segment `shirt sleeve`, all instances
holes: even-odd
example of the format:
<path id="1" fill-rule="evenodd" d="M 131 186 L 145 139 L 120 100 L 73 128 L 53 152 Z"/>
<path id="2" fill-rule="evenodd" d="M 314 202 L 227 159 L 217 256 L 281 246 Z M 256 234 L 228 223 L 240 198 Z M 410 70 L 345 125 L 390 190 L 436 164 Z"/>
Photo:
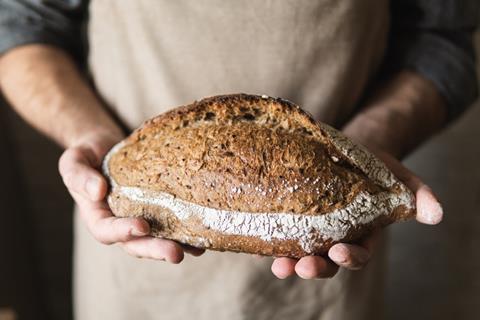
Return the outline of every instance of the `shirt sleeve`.
<path id="1" fill-rule="evenodd" d="M 473 43 L 473 34 L 477 26 L 480 15 L 480 1 L 476 0 L 391 0 L 391 30 L 389 47 L 385 61 L 385 67 L 389 72 L 404 68 L 412 69 L 432 81 L 446 100 L 448 109 L 448 119 L 452 120 L 460 115 L 476 98 L 478 94 L 477 78 L 475 67 L 475 51 Z"/>
<path id="2" fill-rule="evenodd" d="M 82 25 L 85 20 L 87 4 L 87 1 L 77 0 L 0 0 L 0 55 L 12 48 L 22 45 L 34 43 L 48 44 L 62 48 L 78 59 L 82 59 L 84 52 L 84 42 L 82 38 Z"/>

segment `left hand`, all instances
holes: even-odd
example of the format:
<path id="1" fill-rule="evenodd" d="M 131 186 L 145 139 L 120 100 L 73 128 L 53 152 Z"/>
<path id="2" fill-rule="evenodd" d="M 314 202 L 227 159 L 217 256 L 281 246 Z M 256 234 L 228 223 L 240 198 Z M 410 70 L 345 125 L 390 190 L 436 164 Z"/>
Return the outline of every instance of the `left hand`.
<path id="1" fill-rule="evenodd" d="M 340 243 L 333 245 L 328 252 L 328 257 L 316 256 L 307 256 L 300 259 L 295 259 L 283 257 L 275 258 L 272 265 L 271 269 L 274 275 L 281 279 L 296 274 L 303 279 L 326 278 L 333 277 L 337 272 L 340 266 L 350 270 L 357 270 L 363 268 L 372 257 L 379 234 L 378 230 L 358 244 Z M 435 195 L 429 187 L 417 176 L 405 167 L 391 155 L 382 151 L 374 150 L 374 152 L 405 185 L 412 190 L 416 197 L 416 220 L 421 223 L 431 225 L 437 224 L 442 221 L 443 212 L 442 208 Z"/>

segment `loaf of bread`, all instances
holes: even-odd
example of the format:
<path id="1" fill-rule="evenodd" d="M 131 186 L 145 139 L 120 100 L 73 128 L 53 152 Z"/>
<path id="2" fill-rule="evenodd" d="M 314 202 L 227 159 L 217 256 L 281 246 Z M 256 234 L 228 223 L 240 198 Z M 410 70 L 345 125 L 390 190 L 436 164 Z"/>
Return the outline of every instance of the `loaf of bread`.
<path id="1" fill-rule="evenodd" d="M 355 144 L 330 126 L 314 121 L 312 117 L 293 103 L 279 98 L 242 94 L 234 94 L 210 97 L 172 110 L 147 121 L 127 138 L 112 148 L 104 159 L 103 170 L 110 183 L 108 203 L 114 215 L 121 217 L 142 217 L 150 223 L 152 236 L 167 238 L 200 248 L 292 257 L 324 254 L 336 242 L 355 242 L 375 228 L 414 216 L 414 195 L 386 167 L 383 163 L 361 146 Z"/>

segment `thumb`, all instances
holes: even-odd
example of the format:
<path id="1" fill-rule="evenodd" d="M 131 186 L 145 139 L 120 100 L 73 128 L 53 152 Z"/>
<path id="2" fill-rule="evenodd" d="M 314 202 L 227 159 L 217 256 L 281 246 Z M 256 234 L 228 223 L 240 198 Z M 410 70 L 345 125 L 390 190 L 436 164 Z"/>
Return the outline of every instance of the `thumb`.
<path id="1" fill-rule="evenodd" d="M 380 157 L 394 174 L 398 178 L 415 194 L 417 211 L 416 216 L 416 220 L 421 223 L 433 225 L 440 223 L 443 218 L 443 209 L 437 197 L 430 187 L 426 184 L 417 176 L 393 157 L 387 154 L 383 153 L 378 156 Z"/>
<path id="2" fill-rule="evenodd" d="M 107 183 L 104 177 L 94 168 L 99 161 L 94 153 L 91 149 L 82 147 L 67 148 L 60 158 L 59 163 L 59 171 L 66 186 L 69 190 L 75 192 L 92 201 L 98 201 L 103 199 L 107 191 Z"/>

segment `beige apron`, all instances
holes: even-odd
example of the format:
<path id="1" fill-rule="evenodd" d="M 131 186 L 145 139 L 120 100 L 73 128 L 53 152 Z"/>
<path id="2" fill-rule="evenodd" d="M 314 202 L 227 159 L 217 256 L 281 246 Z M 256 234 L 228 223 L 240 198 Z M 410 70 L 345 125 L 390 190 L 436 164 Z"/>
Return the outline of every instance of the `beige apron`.
<path id="1" fill-rule="evenodd" d="M 172 108 L 206 96 L 226 93 L 245 92 L 284 97 L 301 105 L 322 121 L 337 124 L 348 119 L 360 96 L 382 60 L 388 29 L 388 0 L 228 0 L 189 1 L 185 0 L 92 0 L 89 29 L 90 51 L 89 63 L 96 87 L 104 99 L 130 128 L 136 128 L 143 120 Z M 258 259 L 245 254 L 209 252 L 198 258 L 189 256 L 179 265 L 132 258 L 116 246 L 104 246 L 95 242 L 80 221 L 75 222 L 75 313 L 78 320 L 107 319 L 374 319 L 381 306 L 381 286 L 384 257 L 383 251 L 378 252 L 377 257 L 365 270 L 358 272 L 342 271 L 332 280 L 304 280 L 294 277 L 284 280 L 275 279 L 270 270 L 271 258 Z"/>

